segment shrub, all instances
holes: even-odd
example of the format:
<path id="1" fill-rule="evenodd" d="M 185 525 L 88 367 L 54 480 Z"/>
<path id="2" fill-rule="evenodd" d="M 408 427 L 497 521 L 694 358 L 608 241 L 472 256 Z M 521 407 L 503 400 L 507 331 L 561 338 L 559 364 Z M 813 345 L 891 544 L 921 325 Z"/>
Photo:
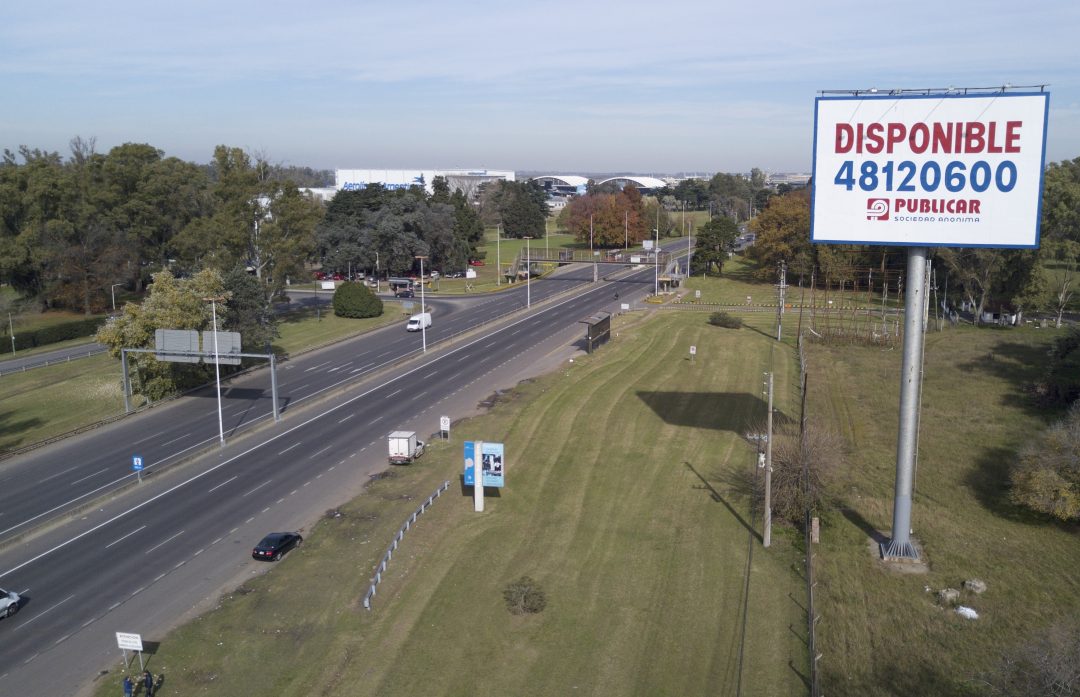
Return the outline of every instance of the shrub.
<path id="1" fill-rule="evenodd" d="M 383 313 L 383 303 L 365 284 L 354 282 L 344 282 L 337 289 L 333 297 L 333 306 L 335 314 L 340 317 L 357 318 L 377 317 Z"/>
<path id="2" fill-rule="evenodd" d="M 715 326 L 737 329 L 742 327 L 742 321 L 740 318 L 733 316 L 726 312 L 719 311 L 710 315 L 709 323 Z"/>
<path id="3" fill-rule="evenodd" d="M 1080 519 L 1080 401 L 1072 406 L 1064 419 L 1054 424 L 1038 438 L 1030 440 L 1019 452 L 1010 472 L 1012 487 L 1011 496 L 1014 502 L 1064 521 Z"/>
<path id="4" fill-rule="evenodd" d="M 106 320 L 101 317 L 81 319 L 46 326 L 30 332 L 16 332 L 15 339 L 15 349 L 20 350 L 43 346 L 63 341 L 92 336 L 96 333 L 98 329 Z"/>
<path id="5" fill-rule="evenodd" d="M 546 596 L 535 581 L 527 576 L 523 576 L 508 586 L 503 593 L 507 608 L 514 615 L 526 614 L 534 614 L 543 611 L 546 606 Z"/>

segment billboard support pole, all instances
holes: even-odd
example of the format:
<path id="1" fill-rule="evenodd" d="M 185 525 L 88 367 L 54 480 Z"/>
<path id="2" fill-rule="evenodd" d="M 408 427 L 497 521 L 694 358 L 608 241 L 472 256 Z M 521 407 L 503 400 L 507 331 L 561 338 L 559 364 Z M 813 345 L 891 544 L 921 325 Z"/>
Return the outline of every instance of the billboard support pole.
<path id="1" fill-rule="evenodd" d="M 927 247 L 908 247 L 904 324 L 904 335 L 898 432 L 892 538 L 881 546 L 882 556 L 887 559 L 901 559 L 918 560 L 918 554 L 910 539 L 914 464 L 919 422 L 919 397 L 921 386 L 921 360 L 924 340 L 923 307 L 926 290 L 925 275 Z"/>
<path id="2" fill-rule="evenodd" d="M 483 442 L 478 440 L 474 444 L 475 449 L 473 470 L 474 474 L 474 512 L 484 512 L 484 492 L 482 466 L 483 456 Z"/>

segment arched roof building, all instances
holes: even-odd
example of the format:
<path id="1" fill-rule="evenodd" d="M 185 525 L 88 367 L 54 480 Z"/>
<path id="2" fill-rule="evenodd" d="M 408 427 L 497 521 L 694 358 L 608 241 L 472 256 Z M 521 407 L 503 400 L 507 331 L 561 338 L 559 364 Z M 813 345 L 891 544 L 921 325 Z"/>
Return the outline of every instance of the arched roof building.
<path id="1" fill-rule="evenodd" d="M 597 185 L 612 183 L 616 184 L 620 189 L 624 187 L 628 184 L 633 184 L 643 195 L 652 195 L 668 184 L 664 181 L 655 177 L 631 175 L 621 175 L 597 182 Z"/>
<path id="2" fill-rule="evenodd" d="M 575 175 L 544 175 L 531 178 L 536 182 L 547 192 L 549 196 L 568 196 L 585 193 L 588 182 L 586 177 Z"/>

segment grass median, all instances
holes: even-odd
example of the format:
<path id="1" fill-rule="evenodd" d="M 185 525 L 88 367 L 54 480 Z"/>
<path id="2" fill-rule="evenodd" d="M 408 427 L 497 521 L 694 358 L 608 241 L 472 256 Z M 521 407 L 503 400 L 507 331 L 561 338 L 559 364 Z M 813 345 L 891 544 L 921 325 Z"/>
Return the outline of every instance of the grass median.
<path id="1" fill-rule="evenodd" d="M 104 353 L 93 356 L 21 372 L 3 373 L 0 379 L 0 453 L 11 451 L 79 429 L 122 414 L 124 407 L 120 361 Z M 385 325 L 404 320 L 400 303 L 388 302 L 382 317 L 358 320 L 336 317 L 329 308 L 295 310 L 284 315 L 279 323 L 280 337 L 273 343 L 277 354 L 295 354 L 311 348 L 326 345 Z M 56 409 L 57 404 L 63 404 L 65 409 Z M 136 405 L 144 403 L 137 396 Z"/>
<path id="2" fill-rule="evenodd" d="M 510 695 L 801 694 L 807 659 L 797 628 L 804 623 L 796 536 L 778 530 L 770 551 L 759 547 L 759 521 L 739 491 L 740 473 L 754 468 L 755 452 L 742 438 L 747 423 L 762 416 L 761 373 L 771 369 L 779 376 L 778 405 L 789 412 L 798 401 L 789 387 L 795 367 L 790 350 L 753 331 L 712 328 L 699 313 L 677 313 L 634 324 L 617 323 L 615 340 L 597 353 L 503 395 L 489 414 L 455 426 L 451 444 L 436 443 L 422 459 L 372 483 L 364 494 L 314 526 L 304 546 L 266 574 L 227 594 L 216 609 L 163 638 L 149 668 L 166 674 L 168 690 L 187 695 Z M 462 439 L 498 440 L 506 445 L 507 487 L 488 498 L 485 514 L 472 513 L 471 493 L 459 484 Z M 370 613 L 360 606 L 371 572 L 403 520 L 446 478 L 453 486 L 411 529 L 387 569 Z M 522 575 L 533 578 L 546 595 L 546 609 L 535 615 L 512 615 L 504 605 L 503 590 Z M 699 347 L 693 363 L 686 354 L 689 344 Z M 111 695 L 112 680 L 96 694 Z"/>

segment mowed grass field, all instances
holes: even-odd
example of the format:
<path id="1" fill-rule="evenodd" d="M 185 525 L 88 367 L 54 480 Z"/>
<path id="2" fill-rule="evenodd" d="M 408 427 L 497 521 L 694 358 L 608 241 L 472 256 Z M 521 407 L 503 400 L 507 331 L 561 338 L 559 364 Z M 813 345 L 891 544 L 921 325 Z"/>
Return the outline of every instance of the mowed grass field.
<path id="1" fill-rule="evenodd" d="M 823 517 L 822 542 L 816 557 L 822 686 L 826 695 L 986 695 L 980 676 L 995 668 L 1003 655 L 1056 621 L 1080 618 L 1080 527 L 1053 523 L 1009 503 L 1007 470 L 1018 446 L 1038 437 L 1049 421 L 1061 416 L 1035 407 L 1026 388 L 1040 376 L 1054 330 L 961 328 L 927 334 L 918 463 L 912 518 L 914 536 L 922 545 L 930 570 L 925 574 L 898 574 L 882 566 L 869 546 L 874 531 L 891 535 L 901 351 L 809 345 L 809 413 L 831 422 L 848 441 L 848 463 L 836 485 L 837 508 Z M 961 602 L 979 612 L 979 620 L 965 620 L 937 602 L 936 591 L 946 588 L 960 589 L 964 579 L 983 579 L 989 588 L 982 596 L 962 591 Z"/>
<path id="2" fill-rule="evenodd" d="M 0 453 L 21 448 L 121 415 L 124 408 L 121 362 L 105 353 L 56 365 L 0 375 Z M 357 320 L 337 317 L 327 307 L 317 316 L 314 310 L 298 310 L 284 315 L 279 323 L 280 337 L 273 342 L 276 353 L 293 354 L 344 339 L 389 323 L 404 321 L 399 302 L 386 302 L 382 317 Z M 145 403 L 137 394 L 132 404 L 137 408 Z"/>
<path id="3" fill-rule="evenodd" d="M 595 354 L 504 394 L 490 413 L 454 426 L 452 442 L 438 443 L 420 460 L 370 484 L 365 493 L 306 531 L 306 544 L 268 572 L 223 597 L 217 608 L 164 637 L 143 637 L 160 643 L 147 668 L 166 675 L 165 693 L 187 695 L 612 695 L 797 695 L 806 693 L 802 561 L 797 535 L 778 528 L 769 551 L 760 547 L 760 520 L 736 484 L 755 467 L 756 451 L 741 438 L 748 423 L 764 417 L 761 376 L 768 369 L 777 374 L 777 408 L 789 413 L 797 406 L 797 368 L 790 349 L 754 331 L 715 329 L 698 313 L 657 314 L 645 322 L 635 314 L 618 319 L 613 341 Z M 463 439 L 505 442 L 507 487 L 488 496 L 484 514 L 473 513 L 471 491 L 460 485 Z M 360 606 L 372 571 L 400 525 L 444 479 L 453 485 L 409 531 L 387 569 L 370 612 Z M 535 615 L 510 615 L 501 596 L 505 587 L 525 574 L 535 580 L 546 594 L 547 608 Z M 116 682 L 110 674 L 96 694 L 112 695 Z M 689 361 L 688 346 L 697 346 L 695 362 Z"/>

